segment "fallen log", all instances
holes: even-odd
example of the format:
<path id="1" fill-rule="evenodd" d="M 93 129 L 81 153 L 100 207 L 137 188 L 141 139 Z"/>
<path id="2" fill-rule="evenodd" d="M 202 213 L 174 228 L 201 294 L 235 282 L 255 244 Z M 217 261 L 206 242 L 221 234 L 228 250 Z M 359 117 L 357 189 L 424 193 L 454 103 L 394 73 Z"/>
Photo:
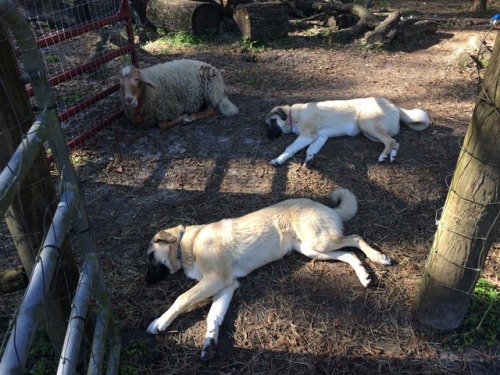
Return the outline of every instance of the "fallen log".
<path id="1" fill-rule="evenodd" d="M 405 37 L 405 38 L 409 37 L 423 33 L 436 33 L 438 29 L 438 23 L 433 20 L 406 19 L 400 24 L 398 36 Z"/>
<path id="2" fill-rule="evenodd" d="M 367 45 L 371 45 L 379 43 L 385 44 L 389 44 L 395 36 L 398 31 L 398 26 L 400 22 L 400 11 L 396 11 L 391 14 L 372 31 L 366 33 L 363 39 Z"/>
<path id="3" fill-rule="evenodd" d="M 287 8 L 283 3 L 276 1 L 271 1 L 267 2 L 262 2 L 245 4 L 241 4 L 236 7 L 233 16 L 233 18 L 238 26 L 243 37 L 250 40 L 263 39 L 272 39 L 287 36 L 289 29 L 289 22 Z"/>
<path id="4" fill-rule="evenodd" d="M 151 0 L 148 4 L 146 10 L 147 19 L 157 28 L 162 28 L 168 31 L 176 32 L 183 31 L 190 32 L 195 36 L 199 36 L 219 31 L 221 20 L 221 7 L 212 2 L 208 2 L 187 0 Z"/>

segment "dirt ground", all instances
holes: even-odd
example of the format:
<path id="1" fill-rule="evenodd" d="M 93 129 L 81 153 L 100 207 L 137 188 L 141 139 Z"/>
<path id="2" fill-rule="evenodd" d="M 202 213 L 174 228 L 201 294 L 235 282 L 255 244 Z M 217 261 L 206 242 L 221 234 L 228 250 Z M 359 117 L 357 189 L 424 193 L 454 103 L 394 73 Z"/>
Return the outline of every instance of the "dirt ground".
<path id="1" fill-rule="evenodd" d="M 458 155 L 473 110 L 480 77 L 485 72 L 452 64 L 453 53 L 459 48 L 467 48 L 470 36 L 483 36 L 491 46 L 496 35 L 485 26 L 490 15 L 472 17 L 463 12 L 468 2 L 386 2 L 386 9 L 414 9 L 440 21 L 437 34 L 413 39 L 387 50 L 364 48 L 359 40 L 347 45 L 331 43 L 311 32 L 291 33 L 287 39 L 245 48 L 237 31 L 226 30 L 208 44 L 177 47 L 156 42 L 143 43 L 139 58 L 142 67 L 177 58 L 196 58 L 224 69 L 230 98 L 239 108 L 240 114 L 232 119 L 216 116 L 166 131 L 155 128 L 140 130 L 124 119 L 101 131 L 97 137 L 73 152 L 108 287 L 123 334 L 122 362 L 128 373 L 151 374 L 390 374 L 491 374 L 500 371 L 499 345 L 487 349 L 479 343 L 461 350 L 447 350 L 455 334 L 436 335 L 420 331 L 412 320 L 412 307 Z M 345 232 L 361 234 L 368 242 L 395 260 L 395 265 L 388 267 L 367 262 L 378 282 L 376 286 L 364 289 L 347 263 L 314 262 L 296 253 L 242 278 L 220 331 L 218 355 L 206 364 L 198 356 L 203 343 L 208 302 L 177 318 L 164 336 L 153 337 L 146 334 L 146 326 L 169 307 L 180 293 L 195 284 L 179 273 L 156 286 L 145 285 L 145 245 L 157 230 L 179 224 L 198 224 L 241 215 L 291 197 L 310 197 L 327 204 L 327 194 L 338 185 L 351 189 L 359 199 L 359 214 L 346 224 Z M 269 163 L 296 138 L 291 135 L 269 140 L 262 119 L 273 106 L 308 101 L 363 97 L 384 96 L 404 108 L 422 108 L 430 114 L 431 126 L 421 133 L 403 127 L 396 140 L 402 145 L 395 163 L 377 163 L 382 146 L 362 137 L 329 139 L 310 168 L 301 167 L 303 151 L 277 169 Z M 499 243 L 492 249 L 482 276 L 499 285 Z"/>

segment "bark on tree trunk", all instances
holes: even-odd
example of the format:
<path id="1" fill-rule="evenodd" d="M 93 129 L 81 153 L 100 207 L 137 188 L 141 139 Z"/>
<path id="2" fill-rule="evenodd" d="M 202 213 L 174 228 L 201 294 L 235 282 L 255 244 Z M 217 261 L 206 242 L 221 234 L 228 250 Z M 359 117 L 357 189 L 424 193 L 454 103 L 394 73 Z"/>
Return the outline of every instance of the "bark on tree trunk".
<path id="1" fill-rule="evenodd" d="M 289 23 L 287 11 L 287 7 L 283 4 L 276 1 L 270 2 L 263 2 L 237 5 L 233 17 L 239 28 L 244 38 L 252 40 L 261 39 L 270 39 L 287 36 L 288 35 Z"/>
<path id="2" fill-rule="evenodd" d="M 148 3 L 146 12 L 148 20 L 156 27 L 175 32 L 182 31 L 186 31 L 191 33 L 195 36 L 200 36 L 212 32 L 218 32 L 220 27 L 222 8 L 214 3 L 210 2 L 186 0 L 152 0 Z"/>
<path id="3" fill-rule="evenodd" d="M 22 183 L 17 197 L 8 209 L 5 219 L 12 236 L 22 264 L 26 273 L 30 277 L 35 264 L 36 256 L 44 238 L 44 234 L 49 226 L 58 201 L 56 192 L 53 185 L 49 167 L 45 154 L 41 152 L 35 161 L 31 171 Z M 6 166 L 2 164 L 7 162 L 21 141 L 22 134 L 26 132 L 33 123 L 33 118 L 29 105 L 27 93 L 19 78 L 19 73 L 15 57 L 6 35 L 0 26 L 0 83 L 0 119 L 0 170 Z M 47 323 L 47 331 L 55 352 L 59 354 L 63 344 L 67 322 L 71 309 L 71 300 L 77 285 L 79 272 L 71 249 L 67 243 L 61 250 L 62 254 L 61 265 L 54 278 L 50 294 L 46 301 Z"/>
<path id="4" fill-rule="evenodd" d="M 500 153 L 498 152 L 500 136 L 500 34 L 497 34 L 491 60 L 486 71 L 484 80 L 462 148 L 454 174 L 442 215 L 425 269 L 425 273 L 415 303 L 415 316 L 421 325 L 438 330 L 453 330 L 460 325 L 464 317 L 477 280 L 500 224 Z"/>

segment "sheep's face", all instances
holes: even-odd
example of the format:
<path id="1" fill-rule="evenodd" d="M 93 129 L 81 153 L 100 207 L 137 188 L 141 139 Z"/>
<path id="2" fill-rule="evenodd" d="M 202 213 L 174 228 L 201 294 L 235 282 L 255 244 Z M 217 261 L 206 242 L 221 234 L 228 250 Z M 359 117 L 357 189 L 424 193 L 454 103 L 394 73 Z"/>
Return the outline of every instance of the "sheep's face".
<path id="1" fill-rule="evenodd" d="M 140 98 L 142 96 L 145 84 L 153 87 L 152 83 L 148 82 L 143 76 L 140 69 L 132 66 L 125 66 L 121 71 L 120 78 L 120 87 L 122 95 L 127 106 L 134 107 L 134 108 L 138 106 Z"/>

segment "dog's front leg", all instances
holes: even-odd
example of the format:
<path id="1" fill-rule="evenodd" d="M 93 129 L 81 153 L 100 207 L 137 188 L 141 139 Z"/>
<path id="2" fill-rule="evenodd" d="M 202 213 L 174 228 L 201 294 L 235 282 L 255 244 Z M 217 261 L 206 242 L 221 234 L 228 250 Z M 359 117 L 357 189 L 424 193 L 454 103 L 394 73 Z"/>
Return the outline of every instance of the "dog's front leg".
<path id="1" fill-rule="evenodd" d="M 326 142 L 328 138 L 326 137 L 319 137 L 311 143 L 308 148 L 306 152 L 306 158 L 303 166 L 307 166 L 308 163 L 312 161 L 316 154 L 319 152 Z"/>
<path id="2" fill-rule="evenodd" d="M 272 160 L 271 165 L 278 166 L 282 164 L 291 157 L 299 151 L 312 143 L 314 140 L 313 138 L 301 135 L 289 146 L 286 149 L 279 157 Z"/>
<path id="3" fill-rule="evenodd" d="M 207 328 L 205 341 L 201 353 L 201 359 L 209 359 L 213 357 L 218 340 L 219 328 L 223 321 L 233 295 L 234 291 L 239 285 L 238 281 L 234 280 L 232 284 L 228 287 L 223 289 L 215 295 L 209 312 L 207 318 Z"/>
<path id="4" fill-rule="evenodd" d="M 181 313 L 185 311 L 190 306 L 209 298 L 217 293 L 227 285 L 219 278 L 215 277 L 204 277 L 200 282 L 177 298 L 172 306 L 160 317 L 154 320 L 147 328 L 147 332 L 151 334 L 157 334 L 167 329 L 175 318 Z"/>

